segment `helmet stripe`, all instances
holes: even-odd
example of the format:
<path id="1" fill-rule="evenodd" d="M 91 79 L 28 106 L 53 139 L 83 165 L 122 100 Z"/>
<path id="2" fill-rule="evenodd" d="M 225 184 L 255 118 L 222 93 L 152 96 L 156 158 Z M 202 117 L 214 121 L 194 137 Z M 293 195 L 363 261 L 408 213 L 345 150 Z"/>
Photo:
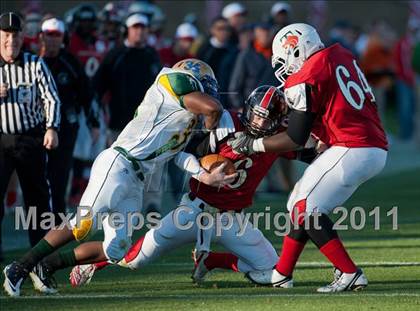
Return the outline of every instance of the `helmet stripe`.
<path id="1" fill-rule="evenodd" d="M 260 106 L 265 109 L 269 106 L 268 105 L 270 102 L 273 95 L 276 90 L 276 88 L 272 86 L 271 86 L 267 92 L 265 94 L 261 101 Z"/>

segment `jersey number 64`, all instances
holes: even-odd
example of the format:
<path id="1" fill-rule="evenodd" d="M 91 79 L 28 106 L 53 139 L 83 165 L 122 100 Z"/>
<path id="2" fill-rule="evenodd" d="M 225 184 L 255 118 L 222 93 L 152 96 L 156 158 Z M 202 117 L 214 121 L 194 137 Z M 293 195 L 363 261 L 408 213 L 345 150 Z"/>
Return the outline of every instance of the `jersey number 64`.
<path id="1" fill-rule="evenodd" d="M 376 102 L 375 97 L 363 73 L 357 64 L 355 60 L 353 60 L 353 64 L 356 70 L 359 79 L 359 83 L 356 82 L 350 79 L 350 73 L 347 68 L 342 65 L 337 66 L 335 72 L 339 87 L 342 93 L 346 99 L 349 104 L 356 109 L 360 110 L 363 108 L 366 97 L 366 95 L 370 96 L 370 102 Z"/>

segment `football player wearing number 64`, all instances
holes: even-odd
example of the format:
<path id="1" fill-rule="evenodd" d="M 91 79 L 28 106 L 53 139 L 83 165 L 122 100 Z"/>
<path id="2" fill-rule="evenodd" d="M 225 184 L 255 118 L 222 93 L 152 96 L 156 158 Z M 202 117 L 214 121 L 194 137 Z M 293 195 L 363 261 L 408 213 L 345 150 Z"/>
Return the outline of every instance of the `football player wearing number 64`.
<path id="1" fill-rule="evenodd" d="M 255 139 L 243 133 L 237 133 L 229 143 L 236 152 L 249 155 L 258 152 L 286 152 L 299 149 L 305 144 L 311 132 L 329 147 L 308 167 L 290 195 L 287 206 L 294 222 L 299 224 L 299 228 L 293 230 L 284 239 L 281 256 L 275 268 L 271 270 L 250 272 L 247 277 L 257 284 L 279 286 L 291 278 L 296 263 L 307 241 L 311 240 L 335 267 L 335 278 L 332 284 L 319 288 L 318 292 L 339 292 L 347 290 L 356 290 L 367 286 L 367 279 L 361 269 L 357 267 L 346 251 L 338 236 L 328 215 L 334 208 L 344 203 L 361 184 L 378 174 L 385 165 L 387 154 L 387 139 L 379 118 L 374 95 L 352 53 L 338 44 L 325 48 L 316 30 L 310 25 L 298 23 L 284 27 L 276 35 L 273 42 L 272 65 L 284 91 L 290 111 L 288 130 L 269 137 Z M 318 221 L 322 229 L 316 231 L 313 221 L 315 212 L 319 216 Z M 309 226 L 303 226 L 304 219 L 309 219 Z"/>

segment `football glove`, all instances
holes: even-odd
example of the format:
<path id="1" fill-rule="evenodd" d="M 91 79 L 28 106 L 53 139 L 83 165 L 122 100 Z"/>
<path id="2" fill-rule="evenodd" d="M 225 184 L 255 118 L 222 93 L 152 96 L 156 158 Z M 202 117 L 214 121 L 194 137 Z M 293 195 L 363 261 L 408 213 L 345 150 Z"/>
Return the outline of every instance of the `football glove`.
<path id="1" fill-rule="evenodd" d="M 227 144 L 232 148 L 233 152 L 237 154 L 241 154 L 250 155 L 255 153 L 259 151 L 253 149 L 253 147 L 255 139 L 244 132 L 238 132 L 234 134 L 235 137 L 228 140 Z"/>

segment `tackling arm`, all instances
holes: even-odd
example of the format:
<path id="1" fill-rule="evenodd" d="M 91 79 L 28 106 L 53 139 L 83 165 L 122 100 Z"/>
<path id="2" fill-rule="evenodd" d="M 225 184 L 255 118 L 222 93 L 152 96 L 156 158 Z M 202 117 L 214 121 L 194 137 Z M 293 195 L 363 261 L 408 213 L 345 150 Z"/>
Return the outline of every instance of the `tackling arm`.
<path id="1" fill-rule="evenodd" d="M 204 93 L 196 91 L 185 95 L 182 98 L 183 104 L 186 109 L 191 112 L 198 115 L 202 114 L 205 118 L 205 127 L 208 129 L 212 129 L 216 126 L 221 115 L 223 110 L 221 104 L 214 98 Z"/>

